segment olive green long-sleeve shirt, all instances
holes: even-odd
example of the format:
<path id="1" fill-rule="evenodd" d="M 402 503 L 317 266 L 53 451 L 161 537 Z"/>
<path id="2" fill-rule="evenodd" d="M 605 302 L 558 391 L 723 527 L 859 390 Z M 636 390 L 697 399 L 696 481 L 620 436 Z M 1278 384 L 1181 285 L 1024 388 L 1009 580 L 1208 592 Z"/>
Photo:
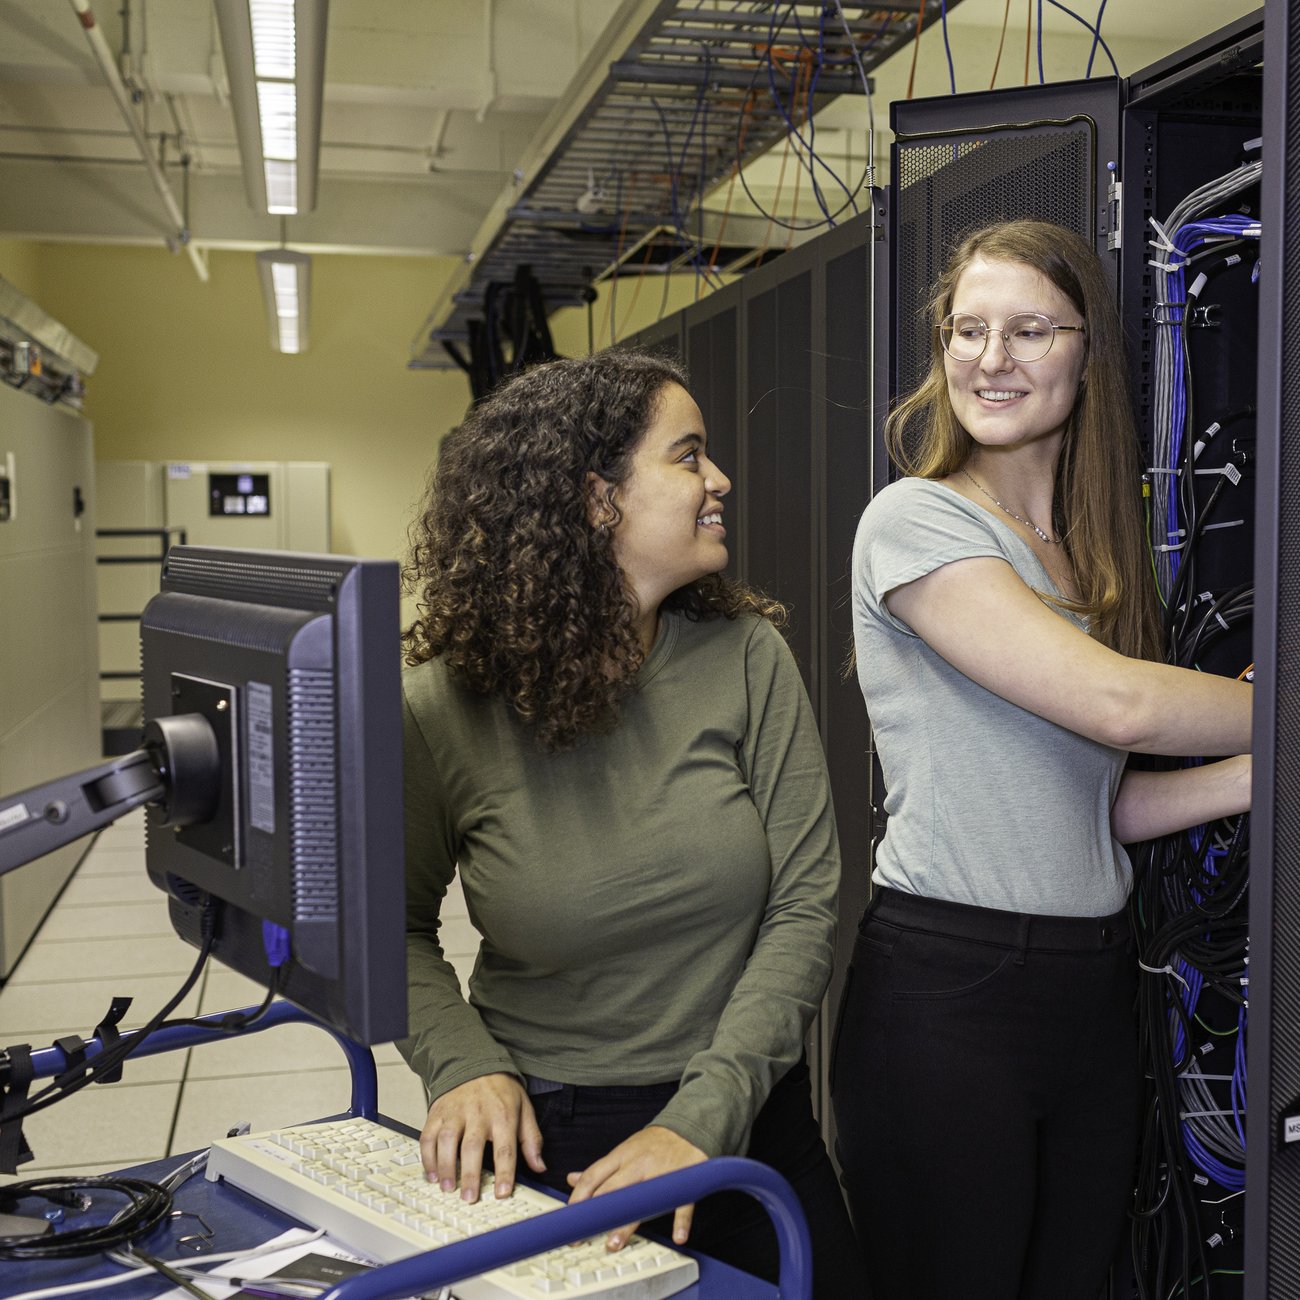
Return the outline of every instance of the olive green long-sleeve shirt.
<path id="1" fill-rule="evenodd" d="M 561 754 L 545 753 L 499 698 L 479 696 L 456 684 L 436 658 L 405 672 L 410 1036 L 398 1045 L 434 1097 L 477 1076 L 503 1071 L 577 1085 L 633 1085 L 679 1080 L 680 1088 L 656 1120 L 711 1155 L 744 1153 L 753 1119 L 775 1083 L 796 1060 L 830 976 L 839 858 L 824 759 L 808 701 L 789 650 L 769 622 L 752 618 L 700 622 L 668 614 L 616 728 Z M 439 907 L 458 865 L 472 922 L 483 937 L 466 1002 L 438 942 Z"/>

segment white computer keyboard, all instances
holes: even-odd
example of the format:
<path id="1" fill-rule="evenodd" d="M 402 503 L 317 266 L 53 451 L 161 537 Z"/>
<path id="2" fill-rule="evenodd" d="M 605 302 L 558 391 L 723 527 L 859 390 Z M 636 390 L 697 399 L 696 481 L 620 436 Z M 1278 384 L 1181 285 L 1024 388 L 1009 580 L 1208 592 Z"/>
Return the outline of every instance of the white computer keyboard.
<path id="1" fill-rule="evenodd" d="M 564 1202 L 522 1185 L 507 1199 L 495 1199 L 488 1175 L 480 1199 L 471 1205 L 425 1180 L 416 1140 L 367 1119 L 347 1119 L 298 1126 L 215 1141 L 205 1169 L 209 1180 L 221 1178 L 282 1211 L 316 1227 L 363 1256 L 383 1264 L 563 1207 Z M 659 1300 L 685 1289 L 699 1277 L 697 1261 L 669 1247 L 634 1235 L 619 1253 L 606 1252 L 603 1237 L 581 1242 L 454 1284 L 457 1300 L 518 1300 L 522 1297 L 600 1297 L 604 1300 Z"/>

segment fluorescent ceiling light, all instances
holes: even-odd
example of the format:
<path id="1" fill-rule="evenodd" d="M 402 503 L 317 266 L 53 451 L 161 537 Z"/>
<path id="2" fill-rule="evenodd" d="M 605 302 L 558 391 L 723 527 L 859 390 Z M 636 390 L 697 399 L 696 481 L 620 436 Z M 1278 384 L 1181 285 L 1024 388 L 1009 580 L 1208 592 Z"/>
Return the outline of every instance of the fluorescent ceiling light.
<path id="1" fill-rule="evenodd" d="M 316 202 L 328 0 L 215 0 L 247 195 L 255 210 L 277 215 L 294 215 L 314 209 Z"/>
<path id="2" fill-rule="evenodd" d="M 307 349 L 311 259 L 308 255 L 286 249 L 272 249 L 259 252 L 256 258 L 273 348 L 286 353 L 298 353 Z"/>

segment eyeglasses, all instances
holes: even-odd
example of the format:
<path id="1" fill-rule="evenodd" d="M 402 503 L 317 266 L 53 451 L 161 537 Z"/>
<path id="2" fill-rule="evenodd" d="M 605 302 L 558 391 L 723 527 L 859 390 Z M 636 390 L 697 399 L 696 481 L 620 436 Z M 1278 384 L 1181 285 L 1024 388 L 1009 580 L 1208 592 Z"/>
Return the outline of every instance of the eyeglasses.
<path id="1" fill-rule="evenodd" d="M 981 318 L 973 314 L 951 313 L 937 327 L 942 347 L 955 361 L 968 362 L 977 360 L 985 353 L 990 333 L 998 333 L 1002 337 L 1007 355 L 1015 361 L 1029 362 L 1041 359 L 1050 351 L 1057 332 L 1087 332 L 1084 325 L 1057 325 L 1045 316 L 1035 313 L 1022 313 L 1007 317 L 1000 331 L 995 331 Z"/>

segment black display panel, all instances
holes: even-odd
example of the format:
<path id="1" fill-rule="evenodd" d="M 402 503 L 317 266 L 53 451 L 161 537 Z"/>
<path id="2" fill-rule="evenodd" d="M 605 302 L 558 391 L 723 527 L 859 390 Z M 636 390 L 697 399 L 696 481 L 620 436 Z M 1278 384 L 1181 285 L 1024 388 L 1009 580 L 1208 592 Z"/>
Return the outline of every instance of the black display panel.
<path id="1" fill-rule="evenodd" d="M 397 564 L 339 557 L 178 546 L 166 558 L 161 591 L 143 612 L 141 628 L 145 718 L 199 715 L 216 736 L 218 776 L 210 797 L 211 814 L 182 825 L 170 824 L 167 806 L 152 804 L 146 812 L 148 876 L 168 894 L 173 928 L 196 947 L 210 938 L 214 957 L 364 1043 L 388 1041 L 406 1032 L 406 993 L 398 589 Z"/>

